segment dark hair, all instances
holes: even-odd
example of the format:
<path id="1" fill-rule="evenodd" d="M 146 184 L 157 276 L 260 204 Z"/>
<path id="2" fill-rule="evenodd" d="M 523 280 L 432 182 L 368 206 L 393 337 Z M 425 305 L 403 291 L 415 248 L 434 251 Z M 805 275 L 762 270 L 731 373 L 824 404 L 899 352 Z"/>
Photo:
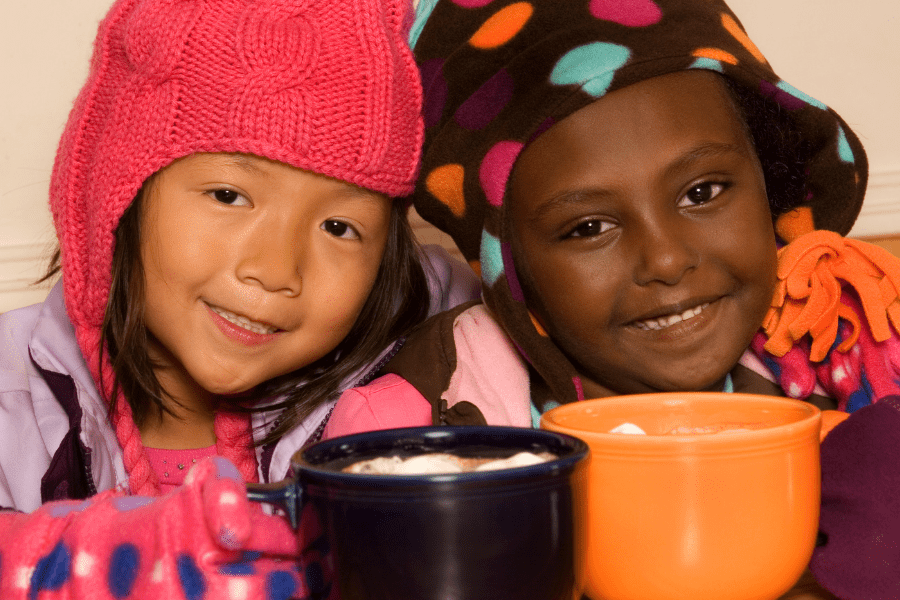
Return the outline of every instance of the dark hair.
<path id="1" fill-rule="evenodd" d="M 154 372 L 155 365 L 148 352 L 150 336 L 144 322 L 145 299 L 144 290 L 144 271 L 141 254 L 141 226 L 144 198 L 151 185 L 145 184 L 121 218 L 116 228 L 111 270 L 112 280 L 101 330 L 101 341 L 100 361 L 103 361 L 104 352 L 108 353 L 114 376 L 112 397 L 107 399 L 113 415 L 120 390 L 130 405 L 135 423 L 139 428 L 152 412 L 173 414 L 164 401 L 164 392 Z M 102 380 L 104 370 L 100 368 L 101 392 L 105 387 Z"/>
<path id="2" fill-rule="evenodd" d="M 429 309 L 430 295 L 417 244 L 406 216 L 406 206 L 400 199 L 392 202 L 387 243 L 376 280 L 362 309 L 348 335 L 332 352 L 314 363 L 261 384 L 254 389 L 233 398 L 225 397 L 220 409 L 242 412 L 283 410 L 275 425 L 258 444 L 274 442 L 297 425 L 316 408 L 339 393 L 343 382 L 370 364 L 388 345 L 426 317 Z M 107 399 L 112 414 L 120 391 L 130 405 L 135 423 L 140 427 L 152 413 L 171 412 L 164 398 L 165 394 L 154 372 L 154 364 L 147 350 L 151 338 L 144 321 L 144 272 L 141 257 L 141 223 L 143 199 L 149 186 L 145 185 L 122 216 L 116 229 L 112 265 L 112 282 L 101 330 L 102 343 L 100 361 L 107 353 L 114 375 L 112 397 Z M 60 251 L 57 247 L 41 281 L 46 281 L 60 271 Z M 256 408 L 258 400 L 281 397 L 277 403 Z M 105 386 L 101 379 L 101 394 Z"/>
<path id="3" fill-rule="evenodd" d="M 750 136 L 762 167 L 770 209 L 774 218 L 805 202 L 807 194 L 807 165 L 813 153 L 811 145 L 794 121 L 789 112 L 773 99 L 752 90 L 724 76 L 727 87 Z"/>
<path id="4" fill-rule="evenodd" d="M 129 402 L 136 425 L 142 424 L 153 409 L 172 414 L 163 401 L 161 386 L 153 371 L 153 365 L 148 353 L 148 333 L 143 321 L 144 304 L 143 283 L 143 270 L 140 251 L 140 227 L 144 190 L 142 189 L 120 219 L 115 234 L 113 257 L 111 270 L 112 278 L 111 287 L 101 329 L 101 344 L 98 369 L 101 378 L 99 385 L 101 395 L 105 396 L 102 364 L 104 355 L 108 353 L 115 377 L 111 397 L 107 399 L 110 414 L 114 413 L 116 400 L 120 390 Z M 44 274 L 35 284 L 46 282 L 61 271 L 61 248 L 57 245 Z"/>

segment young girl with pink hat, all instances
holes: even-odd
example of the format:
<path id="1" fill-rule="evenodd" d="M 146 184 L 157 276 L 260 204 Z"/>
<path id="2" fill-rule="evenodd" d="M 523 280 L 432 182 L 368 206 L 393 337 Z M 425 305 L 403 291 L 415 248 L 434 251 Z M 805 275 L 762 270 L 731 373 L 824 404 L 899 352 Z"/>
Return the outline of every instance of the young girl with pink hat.
<path id="1" fill-rule="evenodd" d="M 0 513 L 0 594 L 3 598 L 250 597 L 284 598 L 328 595 L 326 546 L 313 514 L 302 516 L 300 572 L 296 569 L 297 539 L 280 517 L 268 516 L 247 501 L 242 482 L 284 479 L 292 453 L 319 437 L 341 391 L 366 382 L 402 344 L 402 332 L 423 318 L 476 295 L 478 284 L 466 266 L 433 249 L 421 251 L 413 241 L 400 197 L 412 191 L 423 137 L 418 73 L 405 41 L 410 9 L 400 0 L 259 0 L 119 0 L 100 25 L 88 79 L 76 101 L 60 143 L 49 195 L 60 246 L 52 268 L 63 276 L 44 303 L 0 315 L 0 507 L 12 510 Z"/>

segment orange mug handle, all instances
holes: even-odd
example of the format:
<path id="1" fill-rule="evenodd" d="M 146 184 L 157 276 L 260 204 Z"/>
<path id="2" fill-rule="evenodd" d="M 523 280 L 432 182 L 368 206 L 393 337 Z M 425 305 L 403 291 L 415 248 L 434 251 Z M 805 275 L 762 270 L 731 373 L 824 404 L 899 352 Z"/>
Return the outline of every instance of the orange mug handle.
<path id="1" fill-rule="evenodd" d="M 830 431 L 836 426 L 848 418 L 851 414 L 837 410 L 824 410 L 820 412 L 822 417 L 821 423 L 820 436 L 820 442 L 823 441 Z"/>

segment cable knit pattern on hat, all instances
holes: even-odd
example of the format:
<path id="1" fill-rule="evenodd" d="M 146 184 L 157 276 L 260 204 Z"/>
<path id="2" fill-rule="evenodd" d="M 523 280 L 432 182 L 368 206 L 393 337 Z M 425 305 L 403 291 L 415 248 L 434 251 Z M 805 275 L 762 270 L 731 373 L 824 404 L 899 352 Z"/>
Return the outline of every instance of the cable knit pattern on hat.
<path id="1" fill-rule="evenodd" d="M 50 205 L 62 250 L 62 268 L 66 305 L 79 342 L 98 387 L 102 378 L 108 398 L 114 376 L 107 361 L 100 367 L 100 332 L 110 288 L 114 232 L 120 218 L 147 178 L 176 159 L 198 152 L 232 152 L 251 153 L 345 181 L 395 197 L 411 193 L 417 172 L 422 133 L 418 71 L 405 42 L 409 13 L 408 0 L 340 0 L 118 0 L 100 26 L 87 81 L 76 101 L 60 143 L 51 183 Z M 150 494 L 156 486 L 127 406 L 114 417 L 135 493 Z M 219 451 L 238 465 L 245 478 L 255 472 L 247 418 L 222 416 L 216 425 Z"/>

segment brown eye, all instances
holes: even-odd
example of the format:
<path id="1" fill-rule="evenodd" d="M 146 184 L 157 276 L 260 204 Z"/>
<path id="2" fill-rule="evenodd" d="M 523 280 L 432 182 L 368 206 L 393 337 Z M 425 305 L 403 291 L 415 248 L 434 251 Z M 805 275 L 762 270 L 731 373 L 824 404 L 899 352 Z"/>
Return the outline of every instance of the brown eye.
<path id="1" fill-rule="evenodd" d="M 712 182 L 703 182 L 692 187 L 687 191 L 684 197 L 685 201 L 691 204 L 703 204 L 711 200 L 719 195 L 726 189 L 727 185 L 722 183 Z"/>
<path id="2" fill-rule="evenodd" d="M 581 223 L 574 227 L 569 233 L 564 236 L 566 238 L 589 237 L 596 236 L 605 232 L 612 228 L 612 224 L 598 219 L 592 219 Z"/>
<path id="3" fill-rule="evenodd" d="M 209 193 L 215 200 L 221 203 L 229 205 L 243 205 L 248 204 L 247 200 L 239 193 L 233 190 L 227 189 L 218 189 L 212 190 Z"/>
<path id="4" fill-rule="evenodd" d="M 333 220 L 327 220 L 321 225 L 322 229 L 336 237 L 354 239 L 359 237 L 359 236 L 355 229 L 348 224 L 341 221 Z"/>

